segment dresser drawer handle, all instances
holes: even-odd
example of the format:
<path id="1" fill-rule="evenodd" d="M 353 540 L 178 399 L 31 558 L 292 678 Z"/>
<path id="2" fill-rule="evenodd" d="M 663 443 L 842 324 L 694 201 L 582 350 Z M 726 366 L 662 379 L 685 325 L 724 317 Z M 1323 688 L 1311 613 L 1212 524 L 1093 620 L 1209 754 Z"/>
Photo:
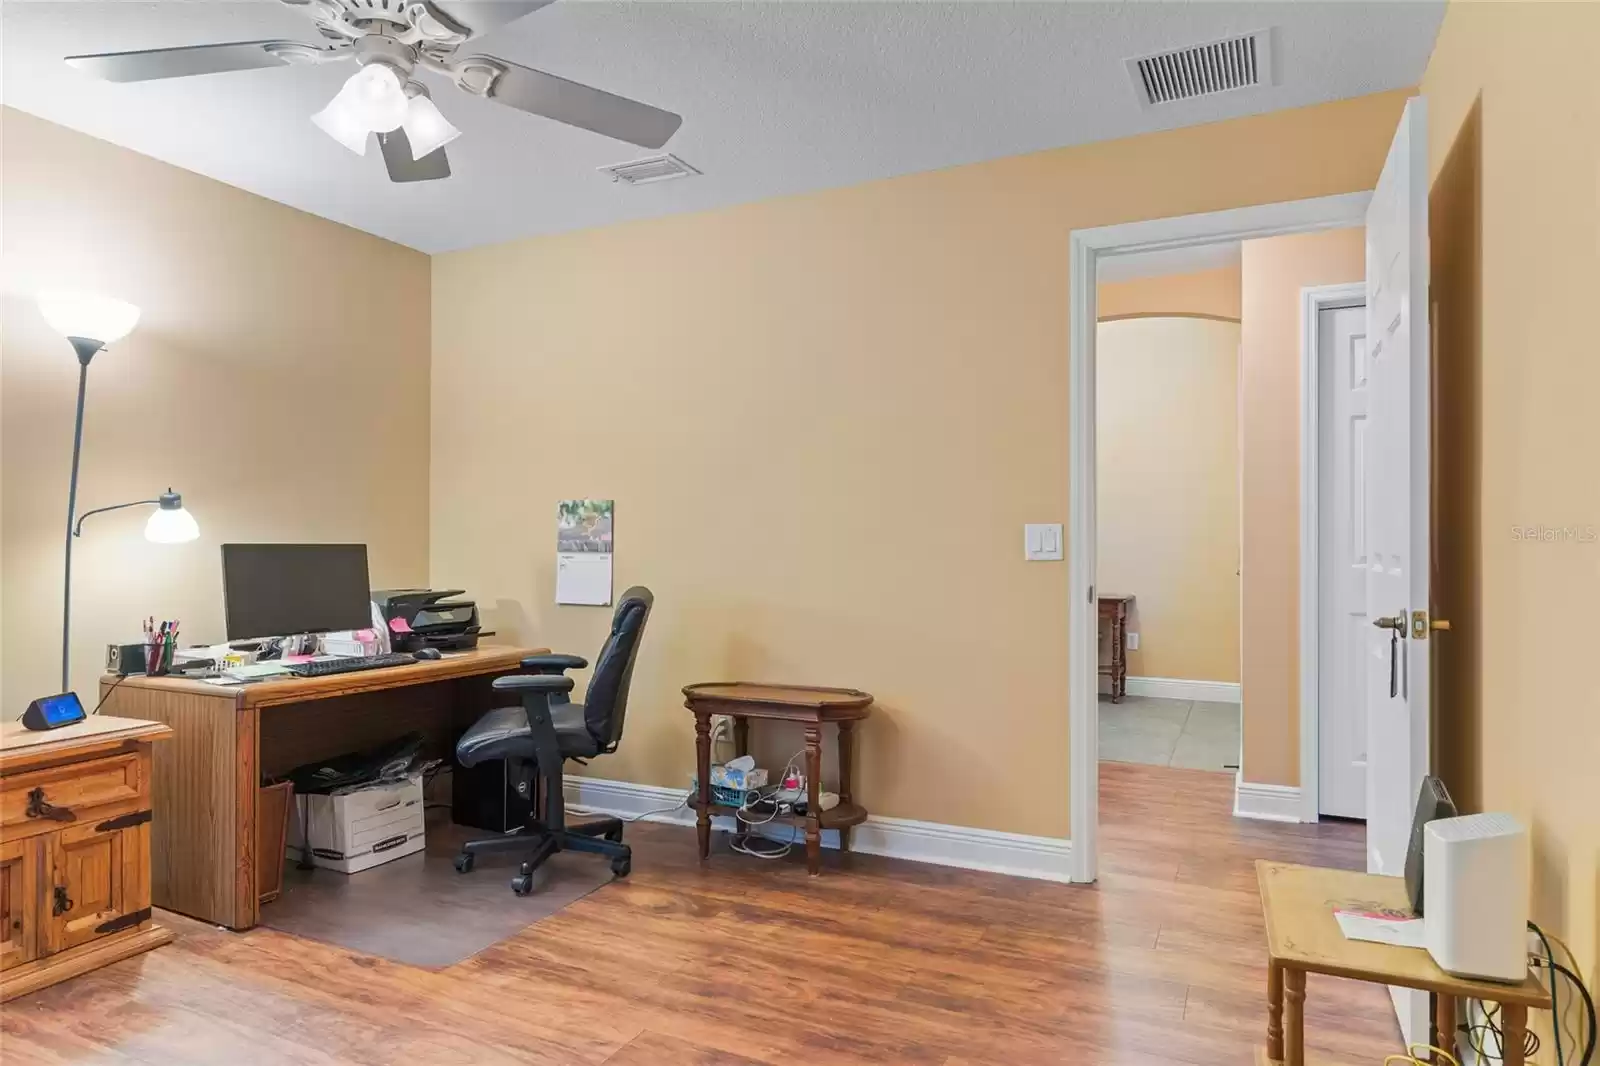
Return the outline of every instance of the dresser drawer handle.
<path id="1" fill-rule="evenodd" d="M 53 916 L 58 917 L 69 912 L 74 904 L 68 893 L 68 889 L 63 886 L 54 886 L 53 895 Z"/>
<path id="2" fill-rule="evenodd" d="M 28 819 L 41 818 L 62 822 L 71 822 L 76 820 L 76 815 L 70 809 L 53 805 L 46 800 L 44 790 L 36 787 L 28 793 L 28 803 L 24 813 Z"/>

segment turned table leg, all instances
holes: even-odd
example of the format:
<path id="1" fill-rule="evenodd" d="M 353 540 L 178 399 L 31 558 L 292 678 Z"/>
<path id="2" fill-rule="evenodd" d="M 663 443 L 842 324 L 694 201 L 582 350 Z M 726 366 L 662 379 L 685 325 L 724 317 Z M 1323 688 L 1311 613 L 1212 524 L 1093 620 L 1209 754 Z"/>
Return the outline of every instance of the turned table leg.
<path id="1" fill-rule="evenodd" d="M 708 713 L 696 712 L 695 721 L 698 791 L 697 826 L 699 852 L 701 859 L 709 858 L 711 826 L 711 793 L 710 770 L 711 760 L 710 717 Z"/>
<path id="2" fill-rule="evenodd" d="M 1286 1012 L 1283 1061 L 1286 1066 L 1305 1066 L 1304 1043 L 1304 1009 L 1306 973 L 1302 970 L 1286 968 L 1283 975 L 1284 993 Z"/>
<path id="3" fill-rule="evenodd" d="M 839 785 L 840 806 L 853 803 L 853 770 L 855 742 L 855 722 L 851 720 L 839 721 L 838 729 Z M 839 829 L 840 852 L 849 853 L 852 827 L 845 826 Z"/>
<path id="4" fill-rule="evenodd" d="M 1527 1013 L 1526 1005 L 1501 1004 L 1502 1058 L 1503 1066 L 1524 1066 Z"/>
<path id="5" fill-rule="evenodd" d="M 1269 1013 L 1267 1037 L 1268 1058 L 1276 1062 L 1282 1062 L 1284 1053 L 1283 1020 L 1283 972 L 1281 967 L 1276 961 L 1269 961 L 1268 970 L 1268 987 Z"/>
<path id="6" fill-rule="evenodd" d="M 817 724 L 808 724 L 805 730 L 807 790 L 807 812 L 805 822 L 806 853 L 808 872 L 812 875 L 819 875 L 821 868 L 821 828 L 820 824 L 821 806 L 820 802 L 822 765 L 821 748 L 821 725 Z"/>
<path id="7" fill-rule="evenodd" d="M 1436 994 L 1435 998 L 1433 1046 L 1456 1058 L 1456 1002 L 1454 997 L 1442 994 Z M 1436 1052 L 1432 1056 L 1433 1062 L 1443 1065 L 1449 1061 Z"/>

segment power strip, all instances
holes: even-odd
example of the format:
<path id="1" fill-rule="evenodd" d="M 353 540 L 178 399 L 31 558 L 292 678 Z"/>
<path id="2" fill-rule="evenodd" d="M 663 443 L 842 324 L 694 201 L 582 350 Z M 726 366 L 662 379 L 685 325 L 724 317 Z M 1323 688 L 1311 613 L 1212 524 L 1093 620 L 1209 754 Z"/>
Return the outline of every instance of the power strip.
<path id="1" fill-rule="evenodd" d="M 780 788 L 769 796 L 779 804 L 792 807 L 807 802 L 809 798 L 807 792 L 801 789 Z M 819 797 L 819 803 L 823 811 L 830 810 L 839 805 L 840 799 L 837 793 L 823 791 Z"/>

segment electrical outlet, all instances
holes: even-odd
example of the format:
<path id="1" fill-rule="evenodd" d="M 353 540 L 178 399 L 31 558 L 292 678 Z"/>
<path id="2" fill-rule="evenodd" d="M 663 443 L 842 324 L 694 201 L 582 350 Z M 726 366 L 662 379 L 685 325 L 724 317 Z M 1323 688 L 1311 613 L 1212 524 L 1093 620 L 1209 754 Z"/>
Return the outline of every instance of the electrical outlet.
<path id="1" fill-rule="evenodd" d="M 1126 635 L 1127 649 L 1130 651 L 1139 649 L 1139 634 L 1135 632 L 1128 632 Z"/>

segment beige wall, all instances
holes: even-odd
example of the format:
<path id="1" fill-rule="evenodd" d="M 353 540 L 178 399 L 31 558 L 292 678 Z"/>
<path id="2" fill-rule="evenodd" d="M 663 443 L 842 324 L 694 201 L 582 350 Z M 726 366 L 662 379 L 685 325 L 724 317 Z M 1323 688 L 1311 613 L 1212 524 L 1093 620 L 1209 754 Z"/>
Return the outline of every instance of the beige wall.
<path id="1" fill-rule="evenodd" d="M 693 740 L 678 688 L 692 681 L 742 676 L 866 688 L 881 702 L 862 739 L 861 796 L 879 814 L 1055 836 L 1068 832 L 1067 567 L 1022 561 L 1021 525 L 1067 519 L 1068 234 L 1075 228 L 1371 188 L 1406 94 L 1391 94 L 1003 160 L 731 208 L 438 256 L 434 262 L 432 581 L 464 586 L 492 604 L 500 633 L 583 653 L 597 647 L 608 618 L 605 610 L 553 606 L 553 508 L 561 496 L 594 495 L 617 499 L 617 583 L 646 582 L 658 593 L 621 751 L 593 766 L 599 776 L 673 786 L 687 783 Z"/>
<path id="2" fill-rule="evenodd" d="M 1098 501 L 1097 588 L 1136 596 L 1131 628 L 1140 634 L 1140 648 L 1129 652 L 1130 675 L 1227 682 L 1239 681 L 1240 646 L 1238 403 L 1239 324 L 1198 318 L 1141 317 L 1100 323 L 1096 349 Z"/>
<path id="3" fill-rule="evenodd" d="M 1449 7 L 1423 85 L 1429 106 L 1434 318 L 1436 331 L 1435 456 L 1436 612 L 1455 627 L 1435 643 L 1437 759 L 1457 800 L 1469 808 L 1513 811 L 1532 828 L 1535 919 L 1568 940 L 1592 989 L 1600 986 L 1600 686 L 1595 679 L 1596 602 L 1600 602 L 1600 542 L 1516 540 L 1516 525 L 1600 530 L 1600 458 L 1595 411 L 1600 385 L 1593 310 L 1600 285 L 1600 100 L 1593 79 L 1592 45 L 1600 38 L 1600 4 L 1453 4 Z"/>
<path id="4" fill-rule="evenodd" d="M 1297 785 L 1299 773 L 1299 628 L 1300 304 L 1302 287 L 1357 282 L 1364 279 L 1364 230 L 1358 228 L 1243 242 L 1241 348 L 1242 613 L 1248 638 L 1242 647 L 1243 779 L 1256 783 Z"/>
<path id="5" fill-rule="evenodd" d="M 1100 321 L 1147 315 L 1188 315 L 1239 320 L 1241 312 L 1241 270 L 1237 265 L 1202 271 L 1135 279 L 1119 282 L 1100 282 L 1097 293 L 1097 314 Z"/>
<path id="6" fill-rule="evenodd" d="M 3 705 L 13 709 L 58 687 L 62 546 L 77 373 L 73 352 L 40 318 L 31 297 L 41 287 L 67 287 L 115 294 L 140 306 L 144 315 L 132 336 L 96 357 L 90 370 L 79 509 L 150 497 L 172 484 L 200 523 L 201 540 L 176 547 L 143 541 L 144 513 L 131 511 L 93 517 L 74 553 L 73 687 L 86 698 L 93 693 L 107 642 L 139 638 L 139 619 L 150 614 L 182 620 L 185 639 L 223 638 L 219 543 L 227 540 L 366 541 L 377 582 L 423 582 L 427 578 L 429 267 L 425 256 L 8 109 L 0 111 L 3 146 L 3 330 L 0 334 L 0 443 L 3 522 L 0 531 Z"/>

